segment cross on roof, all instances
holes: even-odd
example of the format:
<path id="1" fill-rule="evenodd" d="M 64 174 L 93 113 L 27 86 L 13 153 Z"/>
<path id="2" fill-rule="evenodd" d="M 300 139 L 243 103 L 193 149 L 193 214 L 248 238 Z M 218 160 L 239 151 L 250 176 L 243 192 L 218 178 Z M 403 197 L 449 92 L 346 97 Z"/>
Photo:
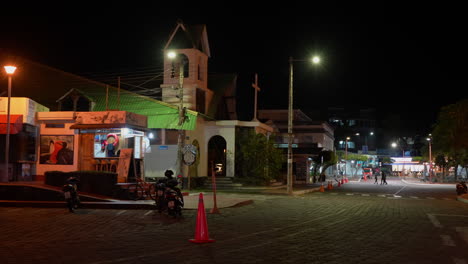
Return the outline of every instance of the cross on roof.
<path id="1" fill-rule="evenodd" d="M 255 83 L 252 84 L 252 86 L 255 90 L 255 94 L 254 111 L 254 119 L 253 117 L 252 121 L 258 121 L 257 116 L 257 94 L 259 90 L 260 92 L 260 87 L 258 85 L 258 75 L 256 72 L 255 77 Z"/>

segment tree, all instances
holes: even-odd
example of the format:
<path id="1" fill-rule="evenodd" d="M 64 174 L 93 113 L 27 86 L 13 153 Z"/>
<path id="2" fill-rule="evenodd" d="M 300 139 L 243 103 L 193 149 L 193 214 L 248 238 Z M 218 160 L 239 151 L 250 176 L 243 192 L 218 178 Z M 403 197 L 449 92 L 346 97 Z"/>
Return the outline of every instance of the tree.
<path id="1" fill-rule="evenodd" d="M 366 166 L 366 163 L 368 159 L 368 156 L 364 155 L 357 154 L 351 153 L 352 154 L 348 154 L 348 160 L 351 160 L 355 162 L 352 162 L 352 166 L 350 167 L 354 168 L 354 173 L 352 173 L 353 178 L 355 176 L 356 176 L 358 170 L 364 166 Z"/>
<path id="2" fill-rule="evenodd" d="M 320 167 L 320 175 L 323 182 L 325 177 L 325 172 L 329 167 L 334 165 L 338 162 L 338 158 L 337 154 L 333 151 L 323 151 L 323 150 L 319 153 L 320 154 L 312 159 L 312 160 L 315 164 L 313 174 L 314 179 L 313 182 L 316 182 L 315 176 L 317 175 L 317 171 Z"/>
<path id="3" fill-rule="evenodd" d="M 270 180 L 279 178 L 284 157 L 282 151 L 274 146 L 274 141 L 268 139 L 265 135 L 256 133 L 252 130 L 240 130 L 236 148 L 236 168 L 237 174 L 245 184 L 269 184 Z"/>
<path id="4" fill-rule="evenodd" d="M 442 108 L 438 115 L 437 121 L 432 132 L 433 146 L 432 150 L 435 156 L 442 155 L 453 165 L 456 167 L 459 165 L 466 170 L 468 170 L 468 99 L 464 99 L 456 103 L 446 106 Z"/>

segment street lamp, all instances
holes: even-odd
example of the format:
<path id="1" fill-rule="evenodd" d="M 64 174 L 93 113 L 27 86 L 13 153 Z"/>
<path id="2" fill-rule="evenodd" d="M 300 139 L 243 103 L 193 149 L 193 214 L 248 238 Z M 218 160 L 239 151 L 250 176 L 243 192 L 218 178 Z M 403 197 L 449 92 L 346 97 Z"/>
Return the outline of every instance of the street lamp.
<path id="1" fill-rule="evenodd" d="M 405 152 L 402 146 L 394 142 L 390 145 L 394 148 L 396 148 L 398 145 L 402 151 L 402 157 L 406 156 L 405 155 Z M 401 171 L 401 176 L 405 176 L 405 163 L 403 162 L 405 162 L 403 159 L 402 163 L 403 161 L 402 173 Z"/>
<path id="2" fill-rule="evenodd" d="M 7 112 L 7 121 L 6 125 L 7 129 L 6 134 L 5 155 L 5 175 L 3 179 L 2 177 L 2 181 L 7 182 L 9 179 L 9 155 L 10 133 L 10 110 L 11 92 L 12 76 L 17 68 L 14 66 L 4 66 L 4 68 L 8 76 L 8 91 Z"/>
<path id="3" fill-rule="evenodd" d="M 289 90 L 288 113 L 288 142 L 287 165 L 287 194 L 293 194 L 293 176 L 292 178 L 293 160 L 292 146 L 293 136 L 292 132 L 293 124 L 293 61 L 309 61 L 307 60 L 296 60 L 292 58 L 294 57 L 289 57 Z M 317 56 L 312 56 L 312 64 L 319 64 L 321 59 Z"/>
<path id="4" fill-rule="evenodd" d="M 429 147 L 429 182 L 432 183 L 432 136 L 430 133 L 429 136 L 427 139 Z"/>
<path id="5" fill-rule="evenodd" d="M 167 54 L 168 58 L 173 61 L 177 60 L 179 67 L 179 86 L 178 84 L 179 95 L 177 96 L 179 99 L 179 120 L 178 124 L 180 127 L 178 135 L 178 141 L 177 164 L 177 168 L 179 172 L 177 174 L 183 174 L 182 151 L 184 145 L 185 131 L 181 128 L 185 120 L 185 110 L 183 106 L 183 93 L 184 71 L 184 61 L 180 55 L 173 51 L 169 51 Z"/>

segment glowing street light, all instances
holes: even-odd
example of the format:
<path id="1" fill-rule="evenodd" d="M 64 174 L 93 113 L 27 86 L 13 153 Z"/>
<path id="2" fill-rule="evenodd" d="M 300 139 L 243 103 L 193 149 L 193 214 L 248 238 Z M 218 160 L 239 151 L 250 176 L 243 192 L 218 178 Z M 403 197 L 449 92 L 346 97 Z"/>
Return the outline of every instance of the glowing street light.
<path id="1" fill-rule="evenodd" d="M 289 57 L 289 90 L 288 113 L 288 142 L 287 165 L 287 194 L 293 194 L 293 176 L 292 178 L 293 160 L 292 146 L 293 136 L 292 132 L 293 126 L 293 61 L 308 61 L 306 60 L 294 60 L 293 57 Z M 313 56 L 311 60 L 313 64 L 319 64 L 321 59 L 317 56 Z"/>
<path id="2" fill-rule="evenodd" d="M 4 175 L 5 175 L 2 179 L 2 181 L 7 182 L 9 179 L 9 156 L 10 134 L 10 108 L 11 94 L 12 76 L 17 68 L 15 66 L 7 65 L 9 66 L 4 66 L 4 68 L 8 76 L 8 91 L 7 112 L 7 121 L 6 125 L 7 129 L 6 134 L 5 155 L 5 171 Z"/>

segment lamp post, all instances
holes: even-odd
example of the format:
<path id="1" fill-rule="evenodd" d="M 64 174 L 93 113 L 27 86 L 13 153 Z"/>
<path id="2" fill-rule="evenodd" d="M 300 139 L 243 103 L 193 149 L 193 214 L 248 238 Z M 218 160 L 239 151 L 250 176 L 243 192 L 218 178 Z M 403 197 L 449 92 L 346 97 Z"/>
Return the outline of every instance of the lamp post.
<path id="1" fill-rule="evenodd" d="M 348 144 L 348 140 L 350 140 L 350 137 L 346 137 L 345 144 L 345 165 L 344 174 L 345 178 L 347 175 L 347 171 L 346 166 L 347 168 L 347 162 L 348 158 L 347 156 Z"/>
<path id="2" fill-rule="evenodd" d="M 4 175 L 5 175 L 2 179 L 2 181 L 7 182 L 9 179 L 9 156 L 10 134 L 10 110 L 11 92 L 12 76 L 17 68 L 14 66 L 4 66 L 4 68 L 8 76 L 8 92 L 7 111 L 6 134 L 5 155 L 5 171 Z"/>
<path id="3" fill-rule="evenodd" d="M 406 156 L 405 155 L 405 152 L 403 148 L 403 147 L 398 144 L 394 142 L 390 145 L 394 148 L 396 148 L 398 145 L 402 151 L 402 157 Z M 401 176 L 405 176 L 405 167 L 404 162 L 403 160 L 403 165 L 402 169 Z"/>
<path id="4" fill-rule="evenodd" d="M 432 137 L 430 133 L 429 136 L 427 139 L 429 144 L 428 143 L 429 147 L 429 182 L 432 183 L 432 152 L 431 154 L 432 150 L 431 151 L 432 147 Z"/>
<path id="5" fill-rule="evenodd" d="M 293 166 L 293 156 L 292 149 L 293 135 L 292 131 L 293 127 L 293 61 L 309 61 L 307 60 L 296 60 L 292 58 L 294 57 L 289 57 L 289 89 L 288 112 L 288 142 L 287 165 L 287 193 L 292 195 L 293 191 L 293 178 L 292 174 Z M 312 63 L 316 64 L 320 64 L 320 59 L 317 55 L 312 58 Z"/>
<path id="6" fill-rule="evenodd" d="M 177 163 L 177 167 L 178 171 L 177 175 L 182 175 L 183 173 L 182 150 L 184 146 L 185 131 L 181 128 L 185 120 L 185 110 L 183 106 L 183 93 L 184 71 L 184 61 L 181 56 L 174 52 L 175 51 L 171 51 L 166 54 L 170 60 L 177 60 L 179 65 L 179 86 L 178 90 L 179 92 L 178 96 L 179 100 L 179 108 L 178 106 L 179 114 L 179 120 L 178 124 L 180 127 L 178 135 L 178 140 Z"/>

